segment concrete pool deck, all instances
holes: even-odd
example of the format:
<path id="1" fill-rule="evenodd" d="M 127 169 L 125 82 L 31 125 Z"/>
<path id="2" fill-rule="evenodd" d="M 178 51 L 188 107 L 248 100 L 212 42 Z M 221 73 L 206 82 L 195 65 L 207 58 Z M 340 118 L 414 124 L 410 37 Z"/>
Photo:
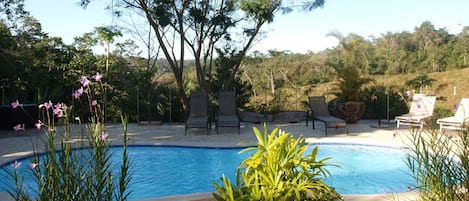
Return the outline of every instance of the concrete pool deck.
<path id="1" fill-rule="evenodd" d="M 231 128 L 220 128 L 219 134 L 216 133 L 216 129 L 212 128 L 207 136 L 205 129 L 189 129 L 186 136 L 184 133 L 184 124 L 180 123 L 165 123 L 160 125 L 149 125 L 129 124 L 128 129 L 129 145 L 171 145 L 190 146 L 213 147 L 237 147 L 254 146 L 257 144 L 257 140 L 253 133 L 253 127 L 263 130 L 264 124 L 242 123 L 239 135 L 237 129 Z M 396 129 L 396 124 L 389 124 L 389 128 L 375 128 L 378 124 L 377 120 L 363 120 L 355 124 L 350 124 L 348 127 L 349 132 L 347 136 L 344 128 L 329 128 L 326 137 L 324 130 L 324 124 L 317 122 L 314 131 L 311 125 L 305 126 L 305 122 L 293 123 L 266 123 L 270 133 L 273 128 L 279 128 L 296 136 L 303 136 L 307 138 L 307 142 L 326 142 L 366 144 L 396 147 L 405 147 L 410 131 L 408 128 L 404 128 Z M 0 131 L 0 165 L 32 154 L 34 148 L 43 148 L 42 143 L 45 136 L 43 132 L 39 132 L 34 129 L 26 129 L 28 130 L 18 132 L 8 131 Z M 344 195 L 345 201 L 371 200 L 375 201 L 402 200 L 416 200 L 417 195 L 413 192 L 396 194 L 362 195 Z M 147 199 L 144 201 L 158 201 L 175 200 L 194 201 L 211 200 L 211 193 L 200 193 L 189 195 L 163 198 Z M 121 124 L 108 124 L 106 129 L 109 134 L 109 140 L 112 145 L 120 145 L 122 141 L 122 131 Z M 12 200 L 7 194 L 0 192 L 0 201 Z M 78 133 L 85 126 L 74 125 L 72 130 Z"/>

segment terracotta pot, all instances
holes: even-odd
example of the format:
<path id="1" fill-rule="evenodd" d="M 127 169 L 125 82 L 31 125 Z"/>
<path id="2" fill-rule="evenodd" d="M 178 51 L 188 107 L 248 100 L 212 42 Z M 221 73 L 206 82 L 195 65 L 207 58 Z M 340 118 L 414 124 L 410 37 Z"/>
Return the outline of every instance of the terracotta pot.
<path id="1" fill-rule="evenodd" d="M 344 103 L 340 102 L 336 102 L 334 110 L 335 110 L 335 115 L 340 118 L 344 119 L 347 123 L 355 123 L 359 121 L 363 116 L 365 111 L 365 103 L 360 101 L 349 101 Z"/>

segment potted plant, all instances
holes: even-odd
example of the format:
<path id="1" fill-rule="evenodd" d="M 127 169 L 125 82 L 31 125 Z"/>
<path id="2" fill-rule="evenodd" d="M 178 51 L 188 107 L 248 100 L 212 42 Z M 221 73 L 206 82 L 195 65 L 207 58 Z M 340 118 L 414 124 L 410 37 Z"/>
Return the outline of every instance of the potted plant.
<path id="1" fill-rule="evenodd" d="M 348 123 L 355 123 L 360 120 L 363 115 L 365 111 L 365 103 L 362 101 L 363 95 L 362 87 L 366 84 L 376 81 L 374 79 L 365 77 L 362 76 L 358 67 L 354 66 L 349 66 L 339 65 L 334 68 L 337 73 L 339 80 L 336 84 L 339 92 L 335 94 L 337 98 L 333 103 L 334 107 L 332 112 L 337 116 L 343 119 Z"/>

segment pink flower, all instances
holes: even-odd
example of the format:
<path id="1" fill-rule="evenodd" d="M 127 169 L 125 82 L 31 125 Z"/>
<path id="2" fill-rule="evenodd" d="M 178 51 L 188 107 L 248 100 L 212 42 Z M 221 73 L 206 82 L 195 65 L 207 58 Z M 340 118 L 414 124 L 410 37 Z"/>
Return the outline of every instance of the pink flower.
<path id="1" fill-rule="evenodd" d="M 107 139 L 106 138 L 110 135 L 109 134 L 103 131 L 101 135 L 99 136 L 99 140 L 103 141 Z"/>
<path id="2" fill-rule="evenodd" d="M 63 115 L 63 110 L 59 108 L 54 108 L 53 110 L 53 114 L 57 116 L 59 118 L 61 118 Z"/>
<path id="3" fill-rule="evenodd" d="M 82 76 L 81 83 L 82 87 L 87 87 L 90 82 L 87 78 L 86 76 Z"/>
<path id="4" fill-rule="evenodd" d="M 45 102 L 45 103 L 39 105 L 39 108 L 45 107 L 47 110 L 51 108 L 53 105 L 51 101 L 49 99 L 49 102 Z"/>
<path id="5" fill-rule="evenodd" d="M 19 162 L 15 160 L 15 161 L 12 165 L 12 166 L 14 169 L 18 169 L 21 165 L 21 162 Z"/>
<path id="6" fill-rule="evenodd" d="M 408 97 L 410 97 L 412 95 L 412 91 L 409 90 L 405 92 L 405 96 Z"/>
<path id="7" fill-rule="evenodd" d="M 91 105 L 91 106 L 95 107 L 98 103 L 97 100 L 92 100 Z"/>
<path id="8" fill-rule="evenodd" d="M 15 130 L 13 131 L 17 132 L 23 130 L 24 130 L 24 129 L 23 125 L 19 124 L 18 124 L 12 128 Z"/>
<path id="9" fill-rule="evenodd" d="M 29 167 L 30 169 L 34 169 L 40 164 L 38 163 L 31 163 Z"/>
<path id="10" fill-rule="evenodd" d="M 73 99 L 78 99 L 83 93 L 84 90 L 83 87 L 80 87 L 77 91 L 76 89 L 74 93 L 72 93 L 72 96 L 75 98 Z"/>
<path id="11" fill-rule="evenodd" d="M 98 72 L 96 74 L 92 76 L 92 79 L 97 82 L 100 82 L 103 76 Z"/>
<path id="12" fill-rule="evenodd" d="M 16 101 L 11 103 L 11 105 L 13 109 L 17 108 L 20 104 L 18 100 L 16 100 Z"/>
<path id="13" fill-rule="evenodd" d="M 40 130 L 42 125 L 40 124 L 42 123 L 37 122 L 39 123 L 35 123 L 35 126 L 37 130 Z"/>

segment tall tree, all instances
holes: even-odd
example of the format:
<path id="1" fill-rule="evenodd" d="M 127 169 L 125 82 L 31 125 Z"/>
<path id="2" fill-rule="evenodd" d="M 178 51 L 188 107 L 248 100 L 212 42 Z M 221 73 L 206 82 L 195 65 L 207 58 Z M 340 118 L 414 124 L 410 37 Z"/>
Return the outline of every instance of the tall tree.
<path id="1" fill-rule="evenodd" d="M 282 0 L 166 0 L 161 1 L 141 0 L 119 0 L 114 2 L 121 8 L 130 9 L 145 16 L 152 28 L 162 51 L 174 74 L 180 97 L 184 110 L 188 111 L 188 104 L 183 82 L 184 62 L 186 58 L 186 50 L 190 52 L 194 58 L 199 88 L 206 89 L 206 79 L 210 77 L 215 49 L 227 44 L 238 52 L 234 56 L 238 58 L 237 62 L 233 65 L 229 79 L 234 80 L 243 59 L 266 23 L 272 22 L 276 12 L 281 10 L 286 11 L 290 10 L 281 7 Z M 311 10 L 323 5 L 325 0 L 308 1 L 307 9 Z M 90 0 L 80 0 L 83 6 L 87 6 Z"/>
<path id="2" fill-rule="evenodd" d="M 18 20 L 25 17 L 29 15 L 29 14 L 24 8 L 24 0 L 4 0 L 0 1 L 0 20 L 4 23 L 9 27 L 16 27 Z"/>

